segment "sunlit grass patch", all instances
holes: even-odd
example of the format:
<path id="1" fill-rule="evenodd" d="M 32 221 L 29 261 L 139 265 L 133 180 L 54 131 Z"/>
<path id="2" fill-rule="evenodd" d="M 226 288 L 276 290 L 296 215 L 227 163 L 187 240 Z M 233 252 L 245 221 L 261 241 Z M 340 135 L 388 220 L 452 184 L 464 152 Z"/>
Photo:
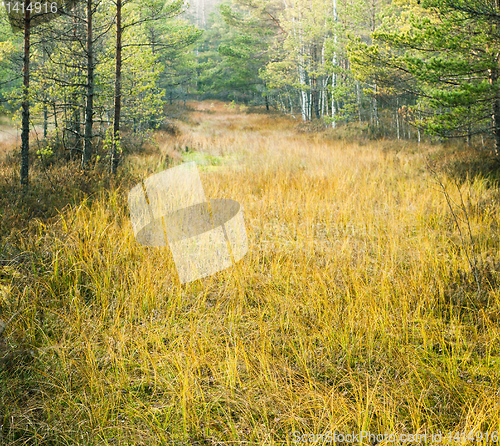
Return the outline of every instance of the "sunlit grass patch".
<path id="1" fill-rule="evenodd" d="M 189 152 L 189 151 L 182 154 L 183 162 L 195 162 L 200 169 L 205 170 L 213 170 L 221 167 L 229 163 L 237 163 L 239 158 L 236 154 L 232 154 L 223 156 L 211 155 L 205 153 L 199 152 Z"/>

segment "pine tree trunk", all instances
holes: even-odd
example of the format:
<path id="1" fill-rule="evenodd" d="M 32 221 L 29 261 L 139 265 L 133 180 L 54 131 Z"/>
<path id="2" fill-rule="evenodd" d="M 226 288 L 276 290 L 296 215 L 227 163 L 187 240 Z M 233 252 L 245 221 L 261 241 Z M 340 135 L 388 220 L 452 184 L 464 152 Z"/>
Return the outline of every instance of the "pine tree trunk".
<path id="1" fill-rule="evenodd" d="M 47 95 L 45 91 L 43 95 L 44 96 L 43 101 L 43 136 L 45 140 L 47 138 L 48 130 L 48 114 L 47 99 Z M 45 65 L 46 59 L 46 54 L 45 49 L 42 50 L 43 56 L 43 62 Z"/>
<path id="2" fill-rule="evenodd" d="M 495 137 L 495 155 L 500 158 L 500 99 L 496 98 L 498 99 L 494 99 L 493 108 L 494 133 Z"/>
<path id="3" fill-rule="evenodd" d="M 80 111 L 78 101 L 78 96 L 76 92 L 71 95 L 72 99 L 72 121 L 71 123 L 73 139 L 74 142 L 73 147 L 76 149 L 81 149 L 81 144 L 80 137 L 81 139 L 80 118 Z"/>
<path id="4" fill-rule="evenodd" d="M 80 105 L 78 99 L 78 90 L 74 89 L 71 95 L 72 105 L 71 103 L 72 111 L 72 121 L 71 125 L 72 129 L 73 148 L 77 149 L 81 149 L 81 126 Z M 78 37 L 77 26 L 77 19 L 78 18 L 74 17 L 73 22 L 73 37 L 76 42 Z M 82 69 L 78 68 L 78 73 L 77 78 L 80 78 L 81 70 Z"/>
<path id="5" fill-rule="evenodd" d="M 26 189 L 29 183 L 29 133 L 30 119 L 29 96 L 30 61 L 30 30 L 31 26 L 30 13 L 26 8 L 24 15 L 24 46 L 23 69 L 23 85 L 24 89 L 23 93 L 22 114 L 21 154 L 21 185 Z"/>
<path id="6" fill-rule="evenodd" d="M 497 89 L 493 103 L 492 117 L 493 125 L 493 130 L 495 138 L 495 155 L 500 158 L 500 93 Z M 494 85 L 498 82 L 499 76 L 499 68 L 491 69 L 490 82 Z"/>
<path id="7" fill-rule="evenodd" d="M 122 20 L 122 0 L 117 0 L 116 5 L 116 53 L 115 76 L 114 114 L 113 133 L 112 155 L 111 166 L 111 170 L 113 174 L 116 174 L 119 160 L 118 153 L 118 149 L 117 145 L 120 132 L 121 104 L 121 88 L 122 66 L 122 33 L 123 31 L 121 22 Z"/>
<path id="8" fill-rule="evenodd" d="M 468 116 L 467 131 L 467 135 L 466 139 L 467 145 L 468 146 L 470 147 L 472 140 L 472 136 L 471 117 L 471 108 L 469 104 L 468 109 Z"/>
<path id="9" fill-rule="evenodd" d="M 93 118 L 94 81 L 93 41 L 93 19 L 92 0 L 87 0 L 87 70 L 86 100 L 85 121 L 84 148 L 82 158 L 82 167 L 83 169 L 87 168 L 92 152 L 92 140 Z"/>

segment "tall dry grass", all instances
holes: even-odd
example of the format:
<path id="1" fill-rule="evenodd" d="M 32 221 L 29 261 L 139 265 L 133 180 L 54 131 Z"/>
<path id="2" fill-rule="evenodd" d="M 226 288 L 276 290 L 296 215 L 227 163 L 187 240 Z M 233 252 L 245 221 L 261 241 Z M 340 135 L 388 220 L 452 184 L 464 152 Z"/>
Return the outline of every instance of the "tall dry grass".
<path id="1" fill-rule="evenodd" d="M 236 199 L 244 206 L 250 250 L 238 265 L 208 278 L 180 286 L 169 250 L 137 246 L 129 223 L 125 187 L 117 187 L 66 209 L 53 224 L 34 223 L 28 235 L 13 233 L 6 243 L 19 254 L 0 270 L 2 287 L 0 306 L 4 321 L 19 311 L 7 332 L 0 382 L 0 423 L 5 444 L 73 445 L 250 444 L 292 444 L 298 439 L 321 445 L 321 434 L 369 431 L 373 434 L 454 432 L 483 433 L 482 445 L 500 428 L 500 378 L 498 186 L 478 175 L 459 182 L 477 251 L 473 253 L 453 171 L 439 171 L 440 178 L 454 204 L 465 239 L 463 245 L 446 200 L 426 166 L 429 156 L 439 164 L 441 149 L 430 146 L 335 142 L 293 131 L 293 122 L 278 117 L 245 113 L 216 103 L 209 114 L 209 106 L 193 111 L 190 124 L 181 123 L 182 135 L 161 137 L 161 153 L 131 155 L 126 168 L 134 177 L 160 171 L 179 158 L 186 147 L 227 161 L 218 167 L 200 169 L 207 197 Z M 481 291 L 477 289 L 464 247 L 477 263 Z"/>

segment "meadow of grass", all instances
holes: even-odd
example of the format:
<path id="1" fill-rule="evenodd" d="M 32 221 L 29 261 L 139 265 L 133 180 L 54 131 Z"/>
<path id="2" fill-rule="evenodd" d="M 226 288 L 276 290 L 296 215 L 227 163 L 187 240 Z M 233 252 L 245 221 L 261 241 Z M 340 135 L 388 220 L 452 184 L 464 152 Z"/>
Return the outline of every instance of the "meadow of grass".
<path id="1" fill-rule="evenodd" d="M 466 149 L 385 141 L 332 141 L 322 135 L 298 133 L 292 120 L 207 102 L 193 105 L 189 121 L 179 122 L 180 135 L 158 134 L 159 148 L 128 155 L 118 180 L 106 180 L 103 173 L 87 173 L 90 188 L 106 184 L 91 194 L 65 192 L 70 203 L 52 216 L 29 214 L 23 228 L 10 206 L 23 206 L 23 201 L 0 199 L 0 212 L 10 216 L 0 246 L 0 319 L 11 322 L 0 339 L 0 441 L 14 445 L 178 445 L 294 444 L 299 437 L 309 444 L 323 444 L 321 433 L 424 434 L 452 432 L 453 444 L 471 444 L 462 432 L 478 434 L 476 444 L 491 444 L 500 428 L 499 185 L 487 175 L 468 168 L 476 156 Z M 205 162 L 200 171 L 207 198 L 232 198 L 244 206 L 250 252 L 234 267 L 188 285 L 180 285 L 169 248 L 143 248 L 136 243 L 128 217 L 127 191 L 137 181 L 194 155 Z M 9 190 L 16 177 L 6 160 L 0 168 L 0 189 Z M 55 191 L 67 180 L 74 188 L 85 182 L 59 166 Z M 50 192 L 25 204 L 31 206 L 62 194 Z M 33 179 L 34 190 L 41 192 L 45 175 Z M 455 218 L 436 179 L 446 188 Z M 367 439 L 349 444 L 375 444 Z M 384 439 L 377 444 L 400 444 Z"/>

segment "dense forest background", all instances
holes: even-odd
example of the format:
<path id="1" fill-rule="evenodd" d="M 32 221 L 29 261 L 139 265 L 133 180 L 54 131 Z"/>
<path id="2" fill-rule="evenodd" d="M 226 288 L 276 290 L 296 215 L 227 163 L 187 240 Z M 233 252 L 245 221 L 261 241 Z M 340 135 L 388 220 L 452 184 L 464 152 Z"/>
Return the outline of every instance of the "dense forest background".
<path id="1" fill-rule="evenodd" d="M 278 110 L 304 122 L 316 121 L 319 127 L 348 125 L 369 136 L 421 140 L 424 133 L 435 138 L 465 138 L 470 145 L 474 138 L 484 147 L 498 150 L 500 146 L 500 115 L 498 25 L 500 18 L 498 4 L 492 0 L 433 0 L 404 2 L 399 0 L 297 0 L 293 2 L 270 0 L 197 1 L 190 3 L 150 0 L 146 2 L 93 0 L 85 2 L 57 2 L 58 15 L 49 19 L 33 18 L 28 42 L 23 37 L 24 19 L 15 19 L 15 2 L 2 12 L 0 26 L 0 99 L 3 111 L 21 120 L 21 110 L 32 112 L 24 118 L 23 160 L 25 177 L 27 170 L 28 121 L 32 129 L 40 128 L 44 139 L 55 132 L 58 143 L 38 145 L 37 151 L 49 157 L 55 145 L 61 145 L 74 156 L 81 156 L 84 168 L 92 157 L 109 157 L 113 172 L 117 169 L 120 157 L 120 130 L 141 134 L 169 123 L 163 107 L 193 99 L 216 98 Z"/>

